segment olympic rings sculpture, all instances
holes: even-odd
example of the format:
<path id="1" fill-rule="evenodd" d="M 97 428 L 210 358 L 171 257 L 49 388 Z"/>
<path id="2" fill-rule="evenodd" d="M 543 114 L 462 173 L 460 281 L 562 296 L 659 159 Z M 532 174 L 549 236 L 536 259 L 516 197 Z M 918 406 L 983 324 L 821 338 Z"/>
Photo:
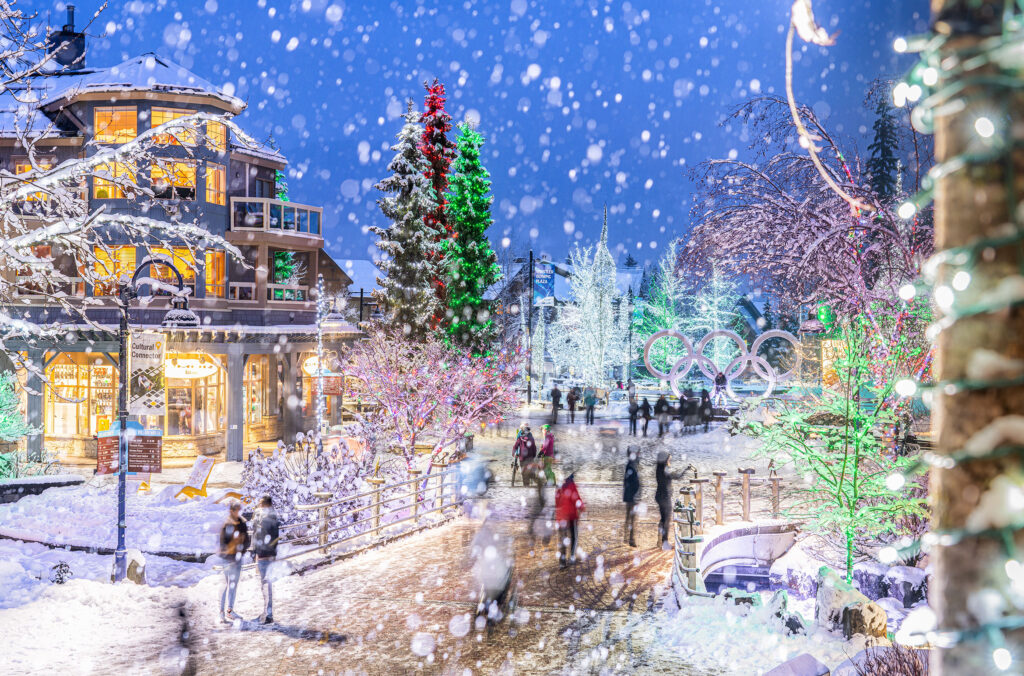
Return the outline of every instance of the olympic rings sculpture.
<path id="1" fill-rule="evenodd" d="M 647 341 L 644 348 L 644 363 L 650 374 L 659 379 L 668 381 L 674 394 L 680 398 L 681 393 L 678 387 L 678 380 L 685 378 L 695 364 L 704 376 L 713 381 L 720 372 L 712 360 L 703 354 L 705 348 L 715 337 L 725 337 L 735 342 L 739 348 L 740 354 L 729 363 L 722 372 L 726 378 L 726 393 L 734 400 L 740 400 L 732 388 L 732 380 L 746 369 L 748 362 L 756 374 L 767 382 L 767 388 L 762 397 L 770 396 L 776 385 L 789 379 L 798 372 L 800 357 L 799 342 L 790 332 L 779 330 L 770 330 L 759 335 L 748 349 L 744 340 L 732 330 L 714 330 L 702 337 L 695 346 L 688 338 L 678 331 L 669 329 L 656 332 Z M 763 344 L 772 337 L 789 341 L 793 345 L 796 359 L 792 367 L 782 374 L 777 374 L 774 369 L 758 352 Z M 673 338 L 682 342 L 686 353 L 677 360 L 668 373 L 662 371 L 653 366 L 650 360 L 650 352 L 654 343 L 663 338 Z"/>

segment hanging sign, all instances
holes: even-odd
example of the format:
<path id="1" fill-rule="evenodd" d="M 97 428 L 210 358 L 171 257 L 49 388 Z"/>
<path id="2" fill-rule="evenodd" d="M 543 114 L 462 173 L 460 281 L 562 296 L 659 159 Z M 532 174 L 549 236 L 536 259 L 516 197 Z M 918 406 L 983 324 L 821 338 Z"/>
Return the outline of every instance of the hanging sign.
<path id="1" fill-rule="evenodd" d="M 552 264 L 548 263 L 535 263 L 534 268 L 533 305 L 539 307 L 554 306 L 554 269 Z"/>
<path id="2" fill-rule="evenodd" d="M 331 369 L 337 366 L 338 361 L 336 352 L 324 353 L 323 360 L 323 374 L 325 377 L 330 376 L 339 376 L 342 374 Z M 317 375 L 317 357 L 315 353 L 313 355 L 304 360 L 302 365 L 302 369 L 307 376 L 314 377 Z"/>
<path id="3" fill-rule="evenodd" d="M 129 377 L 129 402 L 128 409 L 129 415 L 165 415 L 165 388 L 163 366 L 166 337 L 159 333 L 132 333 L 130 344 Z"/>
<path id="4" fill-rule="evenodd" d="M 193 380 L 206 378 L 216 374 L 218 365 L 204 357 L 172 357 L 165 362 L 164 373 L 166 378 Z"/>

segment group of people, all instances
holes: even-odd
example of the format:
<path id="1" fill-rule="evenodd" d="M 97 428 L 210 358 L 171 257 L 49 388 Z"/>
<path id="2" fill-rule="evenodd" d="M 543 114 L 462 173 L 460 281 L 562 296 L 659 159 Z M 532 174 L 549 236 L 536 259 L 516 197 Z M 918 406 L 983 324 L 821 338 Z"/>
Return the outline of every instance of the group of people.
<path id="1" fill-rule="evenodd" d="M 582 404 L 585 414 L 585 424 L 594 424 L 594 413 L 598 400 L 596 389 L 587 385 L 581 392 L 579 386 L 573 386 L 566 397 L 566 401 L 570 423 L 575 423 L 575 413 L 578 405 Z M 561 408 L 562 392 L 556 384 L 550 392 L 552 408 L 551 424 L 558 424 L 558 412 Z"/>
<path id="2" fill-rule="evenodd" d="M 713 414 L 713 407 L 710 395 L 706 389 L 701 392 L 698 400 L 690 390 L 685 391 L 680 399 L 678 407 L 673 407 L 664 394 L 660 394 L 653 407 L 645 396 L 639 403 L 634 395 L 629 398 L 629 412 L 630 434 L 637 435 L 639 418 L 643 418 L 642 435 L 646 438 L 650 421 L 656 418 L 658 422 L 658 437 L 662 436 L 670 429 L 670 423 L 673 418 L 679 421 L 681 429 L 694 428 L 703 423 L 706 432 Z"/>
<path id="3" fill-rule="evenodd" d="M 544 438 L 539 454 L 528 422 L 519 428 L 513 448 L 512 481 L 514 486 L 517 468 L 521 470 L 522 482 L 524 486 L 534 485 L 537 491 L 537 497 L 530 515 L 531 534 L 537 518 L 541 515 L 546 504 L 544 492 L 545 487 L 557 484 L 553 466 L 555 462 L 554 434 L 550 424 L 543 425 Z M 560 566 L 564 567 L 575 561 L 579 517 L 586 510 L 575 484 L 574 474 L 570 473 L 556 490 L 555 499 L 555 519 L 558 530 Z"/>
<path id="4" fill-rule="evenodd" d="M 271 582 L 269 573 L 271 564 L 276 558 L 279 538 L 279 521 L 270 496 L 260 498 L 257 509 L 253 513 L 243 514 L 241 502 L 234 501 L 230 504 L 228 517 L 220 529 L 219 554 L 223 560 L 226 585 L 221 596 L 220 613 L 222 621 L 229 624 L 241 619 L 233 609 L 245 555 L 251 544 L 260 580 L 264 603 L 264 611 L 260 619 L 265 624 L 273 623 Z M 252 537 L 247 525 L 247 521 L 252 521 Z"/>

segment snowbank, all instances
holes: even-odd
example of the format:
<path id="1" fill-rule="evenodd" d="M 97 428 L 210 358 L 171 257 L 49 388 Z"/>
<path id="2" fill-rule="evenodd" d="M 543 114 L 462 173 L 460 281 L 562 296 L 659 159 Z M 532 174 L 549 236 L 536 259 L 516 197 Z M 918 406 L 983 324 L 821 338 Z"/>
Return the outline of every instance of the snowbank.
<path id="1" fill-rule="evenodd" d="M 846 643 L 840 638 L 812 625 L 807 635 L 787 635 L 767 604 L 760 607 L 737 606 L 721 597 L 710 599 L 688 597 L 679 608 L 670 596 L 663 613 L 657 616 L 659 642 L 668 647 L 696 669 L 707 670 L 714 673 L 754 675 L 761 674 L 802 653 L 809 653 L 827 665 L 836 665 L 847 658 Z"/>
<path id="2" fill-rule="evenodd" d="M 15 503 L 0 506 L 0 534 L 9 537 L 46 542 L 50 544 L 116 548 L 117 491 L 115 486 L 85 486 L 50 488 L 39 495 L 27 496 Z M 215 552 L 217 547 L 216 531 L 227 515 L 227 506 L 215 504 L 212 498 L 202 498 L 180 503 L 174 496 L 176 488 L 168 487 L 158 493 L 150 495 L 129 494 L 126 501 L 127 547 L 148 552 L 187 553 L 197 555 Z"/>

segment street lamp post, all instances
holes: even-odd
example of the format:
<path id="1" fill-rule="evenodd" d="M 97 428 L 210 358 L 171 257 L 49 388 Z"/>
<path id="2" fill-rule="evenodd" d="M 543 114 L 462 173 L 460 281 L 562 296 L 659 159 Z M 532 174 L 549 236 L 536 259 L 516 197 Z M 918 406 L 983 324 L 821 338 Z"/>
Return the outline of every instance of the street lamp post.
<path id="1" fill-rule="evenodd" d="M 189 309 L 182 276 L 170 259 L 160 256 L 146 257 L 135 271 L 129 283 L 119 283 L 118 294 L 120 309 L 119 344 L 119 383 L 118 410 L 119 416 L 117 545 L 115 552 L 114 581 L 120 583 L 127 575 L 126 552 L 126 494 L 128 403 L 128 340 L 129 336 L 128 313 L 130 301 L 138 298 L 138 281 L 140 273 L 147 267 L 156 264 L 168 267 L 177 277 L 178 292 L 171 300 L 171 309 L 165 316 L 161 326 L 165 328 L 194 328 L 199 326 L 198 317 Z"/>

